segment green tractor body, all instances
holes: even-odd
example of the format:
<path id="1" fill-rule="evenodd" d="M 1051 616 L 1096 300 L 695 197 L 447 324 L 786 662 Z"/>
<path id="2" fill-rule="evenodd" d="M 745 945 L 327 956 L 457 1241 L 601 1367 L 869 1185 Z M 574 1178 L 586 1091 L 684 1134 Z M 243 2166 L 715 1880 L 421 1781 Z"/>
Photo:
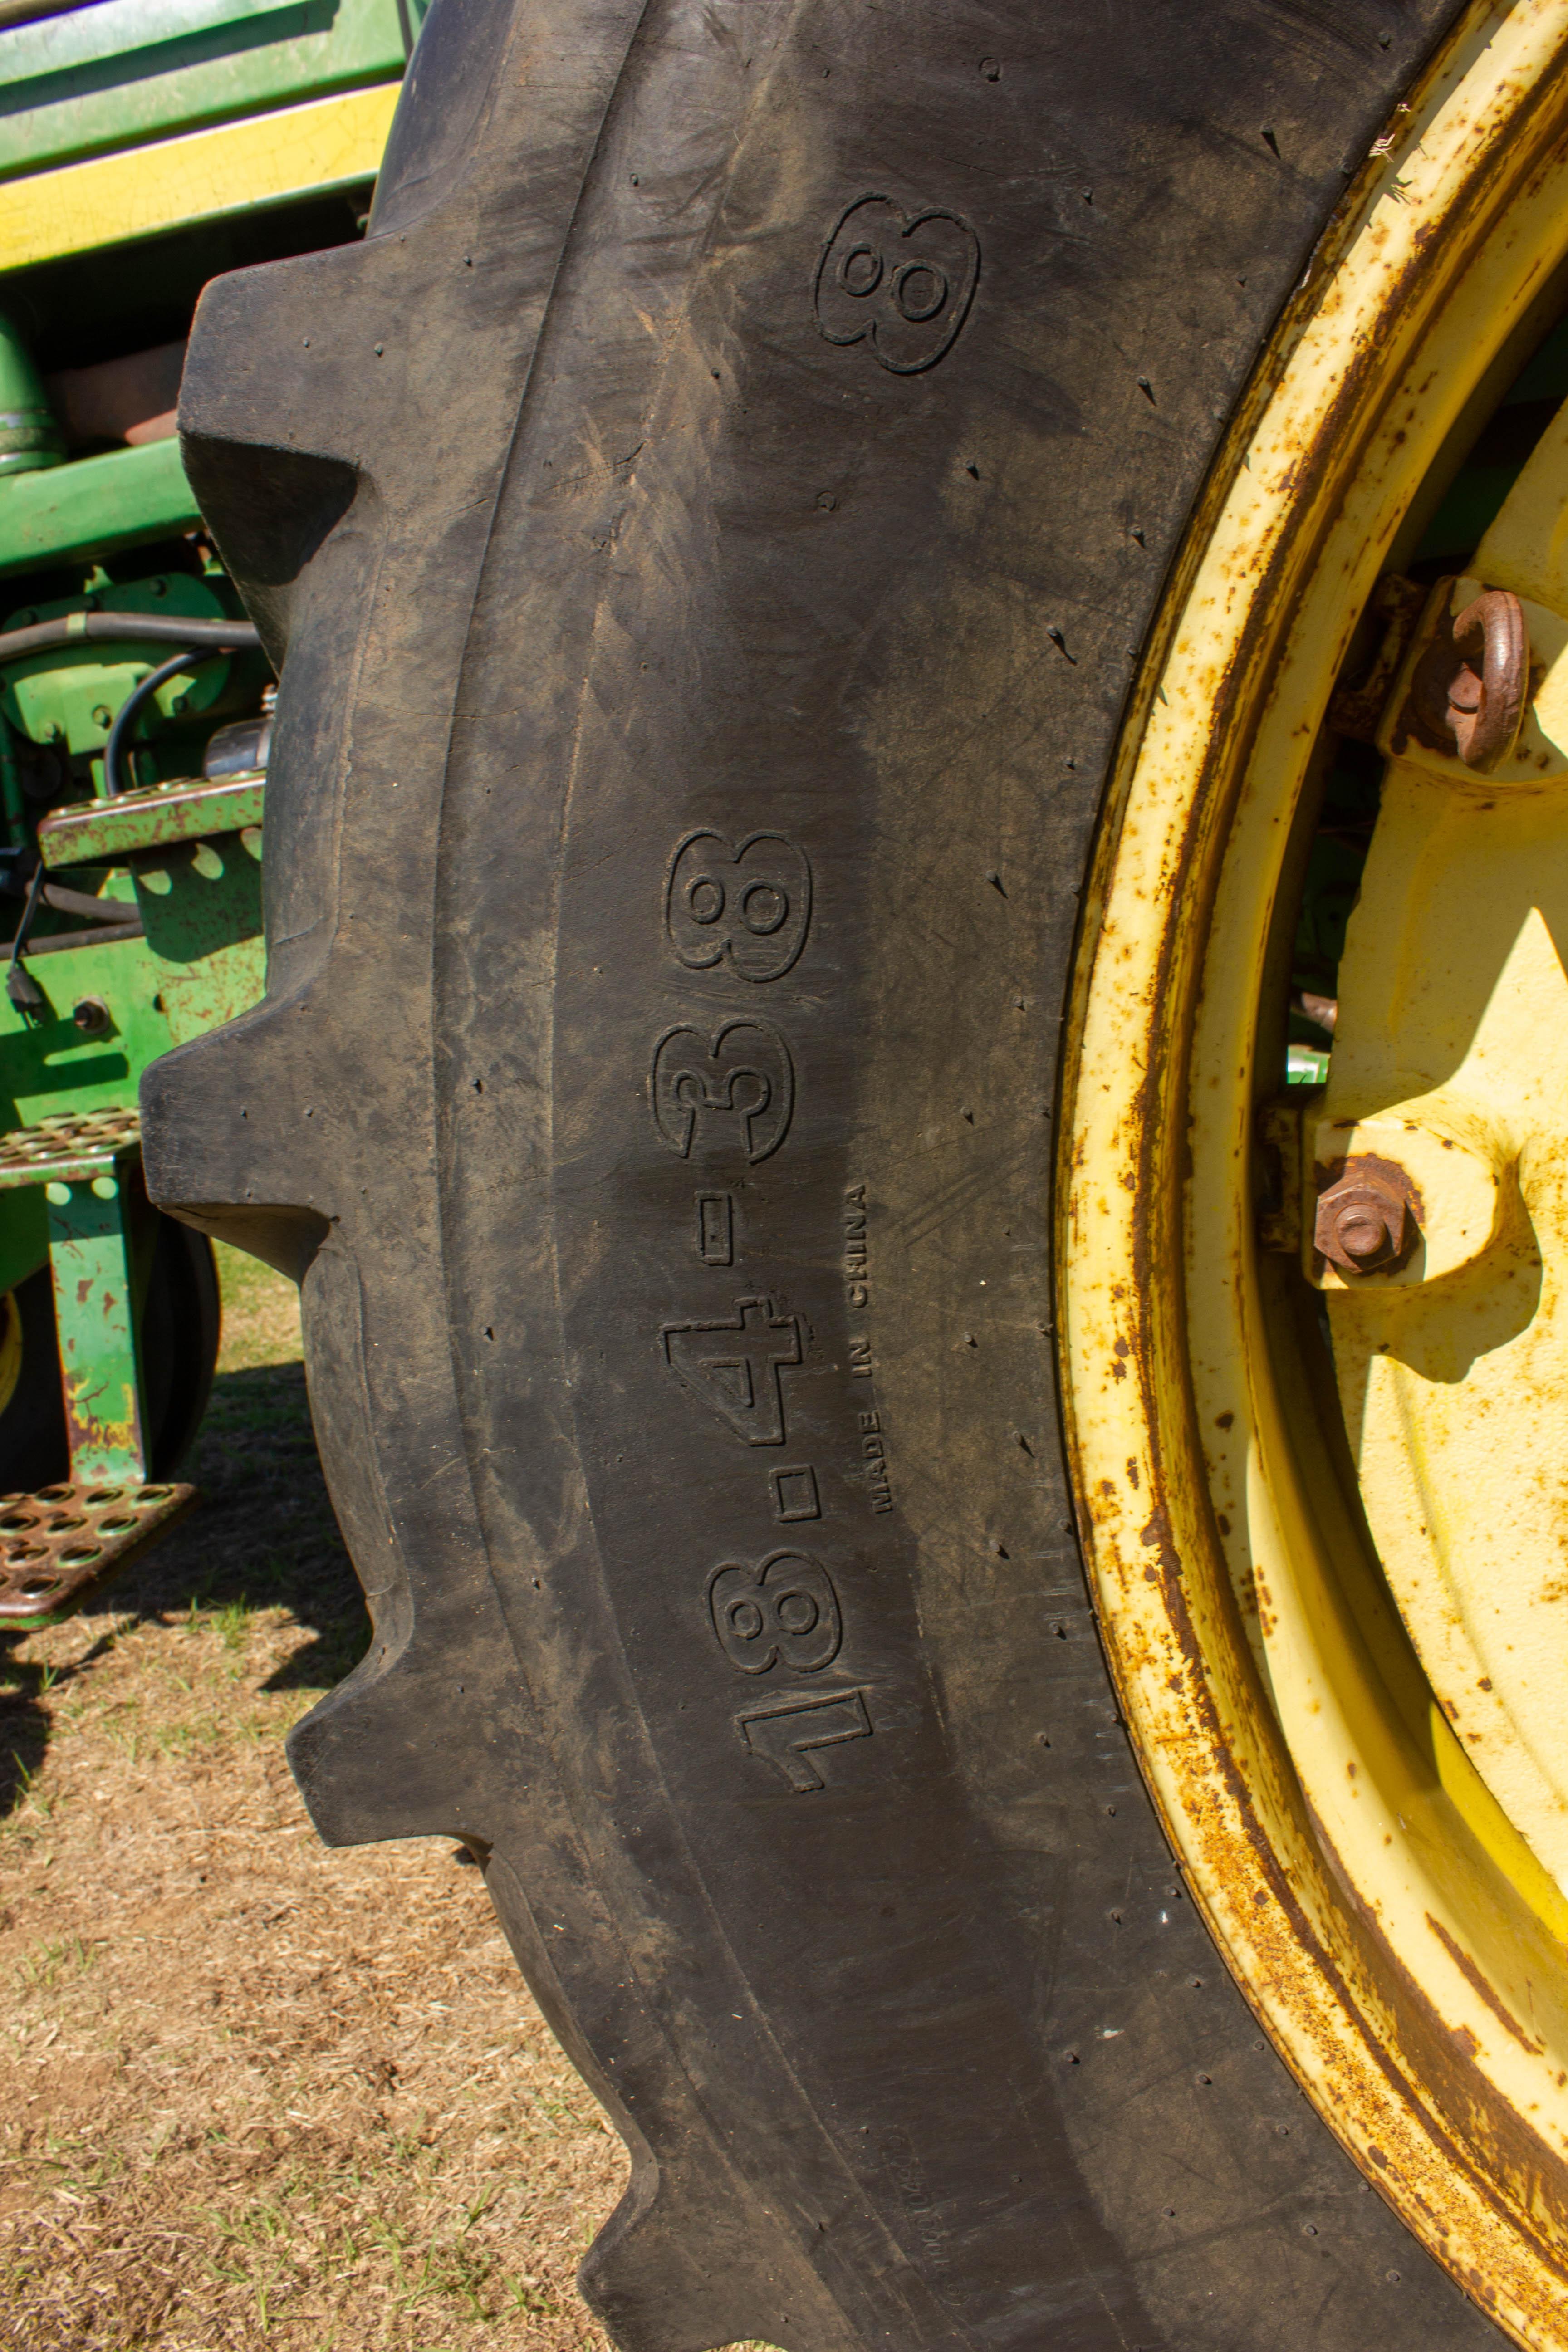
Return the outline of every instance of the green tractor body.
<path id="1" fill-rule="evenodd" d="M 174 428 L 185 338 L 202 286 L 220 271 L 351 241 L 363 231 L 375 170 L 420 13 L 418 1 L 99 0 L 83 6 L 23 3 L 0 12 L 0 1628 L 34 1628 L 77 1607 L 191 1499 L 174 1474 L 194 1433 L 216 1351 L 216 1295 L 208 1244 L 151 1210 L 141 1177 L 137 1087 L 151 1060 L 255 1004 L 264 981 L 260 859 L 273 673 L 202 522 Z"/>

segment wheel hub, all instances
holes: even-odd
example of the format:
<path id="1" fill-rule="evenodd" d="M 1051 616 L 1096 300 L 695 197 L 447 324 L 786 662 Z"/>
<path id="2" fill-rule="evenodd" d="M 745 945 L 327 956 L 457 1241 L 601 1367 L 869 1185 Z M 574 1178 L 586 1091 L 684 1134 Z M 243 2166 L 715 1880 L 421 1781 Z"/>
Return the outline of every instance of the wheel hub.
<path id="1" fill-rule="evenodd" d="M 1563 1267 L 1568 1262 L 1562 866 L 1568 471 L 1554 426 L 1466 567 L 1436 582 L 1405 578 L 1458 458 L 1563 307 L 1568 187 L 1561 158 L 1568 11 L 1515 10 L 1440 69 L 1312 271 L 1263 367 L 1174 586 L 1126 741 L 1088 921 L 1060 1185 L 1070 1435 L 1101 1625 L 1144 1770 L 1222 1949 L 1311 2097 L 1410 2226 L 1522 2344 L 1562 2347 L 1568 2227 L 1568 1772 L 1560 1764 L 1568 1678 Z M 1339 735 L 1375 736 L 1386 763 L 1370 845 L 1328 842 L 1351 923 L 1337 973 L 1296 982 L 1289 1075 L 1282 1094 L 1294 940 Z"/>

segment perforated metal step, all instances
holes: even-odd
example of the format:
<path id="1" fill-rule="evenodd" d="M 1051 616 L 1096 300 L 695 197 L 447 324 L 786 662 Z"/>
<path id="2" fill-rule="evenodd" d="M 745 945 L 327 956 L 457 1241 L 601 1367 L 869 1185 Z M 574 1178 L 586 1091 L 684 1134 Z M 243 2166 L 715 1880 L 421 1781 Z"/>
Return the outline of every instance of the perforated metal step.
<path id="1" fill-rule="evenodd" d="M 36 1183 L 87 1179 L 110 1171 L 116 1159 L 141 1149 L 140 1112 L 134 1108 L 113 1107 L 82 1114 L 48 1118 L 0 1138 L 0 1189 L 14 1189 Z"/>
<path id="2" fill-rule="evenodd" d="M 62 1621 L 77 1610 L 189 1508 L 197 1490 L 189 1484 L 171 1482 L 124 1486 L 66 1484 L 0 1498 L 0 1631 L 34 1631 Z"/>

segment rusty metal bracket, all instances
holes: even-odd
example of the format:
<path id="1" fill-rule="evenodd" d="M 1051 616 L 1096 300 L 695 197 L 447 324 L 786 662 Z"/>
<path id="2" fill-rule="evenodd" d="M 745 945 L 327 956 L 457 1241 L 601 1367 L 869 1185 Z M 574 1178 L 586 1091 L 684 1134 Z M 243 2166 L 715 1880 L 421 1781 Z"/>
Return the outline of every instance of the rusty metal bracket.
<path id="1" fill-rule="evenodd" d="M 32 1630 L 68 1616 L 189 1507 L 197 1491 L 186 1484 L 150 1483 L 139 1326 L 153 1220 L 141 1176 L 140 1116 L 134 1107 L 53 1118 L 0 1139 L 0 1191 L 39 1185 L 44 1192 L 72 1479 L 69 1484 L 0 1499 L 0 1630 Z"/>
<path id="2" fill-rule="evenodd" d="M 140 1152 L 140 1115 L 135 1108 L 111 1108 L 82 1114 L 53 1117 L 0 1137 L 0 1191 L 57 1181 L 69 1182 L 110 1172 L 118 1157 Z"/>
<path id="3" fill-rule="evenodd" d="M 138 1307 L 144 1289 L 153 1220 L 141 1174 L 139 1148 L 115 1154 L 100 1171 L 68 1179 L 57 1174 L 45 1184 L 50 1264 L 72 1475 L 79 1482 L 140 1482 L 150 1475 L 150 1439 L 142 1388 Z"/>
<path id="4" fill-rule="evenodd" d="M 1369 743 L 1373 741 L 1393 687 L 1404 666 L 1410 643 L 1427 601 L 1428 592 L 1419 583 L 1391 572 L 1379 580 L 1368 610 L 1383 625 L 1371 665 L 1354 686 L 1342 686 L 1331 700 L 1328 722 L 1336 732 Z"/>
<path id="5" fill-rule="evenodd" d="M 1430 748 L 1457 755 L 1476 772 L 1489 773 L 1512 750 L 1521 730 L 1530 684 L 1531 647 L 1520 597 L 1505 590 L 1484 590 L 1450 619 L 1448 603 L 1455 583 L 1444 583 L 1433 597 L 1430 634 L 1411 672 L 1406 704 L 1394 721 L 1395 733 L 1404 729 Z"/>
<path id="6" fill-rule="evenodd" d="M 0 1139 L 0 1189 L 42 1184 L 46 1199 L 50 1261 L 72 1472 L 79 1482 L 142 1482 L 148 1474 L 137 1327 L 142 1250 L 150 1214 L 140 1173 L 140 1120 L 135 1108 L 110 1108 L 78 1116 L 51 1118 Z"/>
<path id="7" fill-rule="evenodd" d="M 71 1615 L 174 1524 L 195 1500 L 196 1488 L 181 1483 L 96 1486 L 79 1482 L 0 1498 L 0 1633 L 37 1632 Z"/>
<path id="8" fill-rule="evenodd" d="M 114 863 L 159 847 L 262 826 L 265 782 L 258 773 L 219 780 L 195 780 L 146 788 L 121 794 L 111 802 L 94 801 L 58 812 L 44 819 L 37 829 L 40 851 L 46 867 L 53 870 L 99 863 Z"/>

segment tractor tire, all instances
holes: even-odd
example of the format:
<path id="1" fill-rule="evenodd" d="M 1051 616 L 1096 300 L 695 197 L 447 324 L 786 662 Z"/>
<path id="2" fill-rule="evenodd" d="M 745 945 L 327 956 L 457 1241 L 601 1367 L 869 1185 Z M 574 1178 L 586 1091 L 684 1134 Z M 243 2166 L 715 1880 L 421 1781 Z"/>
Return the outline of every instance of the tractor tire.
<path id="1" fill-rule="evenodd" d="M 216 1369 L 221 1336 L 221 1305 L 216 1267 L 211 1244 L 205 1236 L 167 1216 L 160 1216 L 142 1325 L 143 1376 L 151 1429 L 150 1475 L 160 1482 L 175 1476 L 190 1454 L 205 1414 Z"/>
<path id="2" fill-rule="evenodd" d="M 472 1847 L 526 1978 L 632 2152 L 631 2186 L 584 2263 L 584 2294 L 627 2352 L 766 2341 L 799 2352 L 1005 2345 L 1078 2352 L 1483 2352 L 1500 2331 L 1405 2229 L 1302 2095 L 1210 1942 L 1131 1754 L 1088 1600 L 1058 1415 L 1050 1202 L 1059 1056 L 1085 885 L 1123 708 L 1187 521 L 1267 337 L 1373 142 L 1458 13 L 1452 0 L 1131 0 L 1117 13 L 919 0 L 896 11 L 781 0 L 436 0 L 411 67 L 364 243 L 222 278 L 204 296 L 181 399 L 187 469 L 282 677 L 268 790 L 266 1001 L 148 1072 L 142 1108 L 153 1197 L 300 1280 L 311 1402 L 328 1481 L 375 1622 L 368 1656 L 291 1736 L 293 1769 L 329 1843 L 450 1834 Z"/>
<path id="3" fill-rule="evenodd" d="M 68 1452 L 50 1270 L 46 1263 L 7 1294 L 0 1307 L 5 1318 L 4 1345 L 7 1392 L 0 1408 L 0 1493 L 22 1493 L 55 1484 L 68 1475 Z"/>

